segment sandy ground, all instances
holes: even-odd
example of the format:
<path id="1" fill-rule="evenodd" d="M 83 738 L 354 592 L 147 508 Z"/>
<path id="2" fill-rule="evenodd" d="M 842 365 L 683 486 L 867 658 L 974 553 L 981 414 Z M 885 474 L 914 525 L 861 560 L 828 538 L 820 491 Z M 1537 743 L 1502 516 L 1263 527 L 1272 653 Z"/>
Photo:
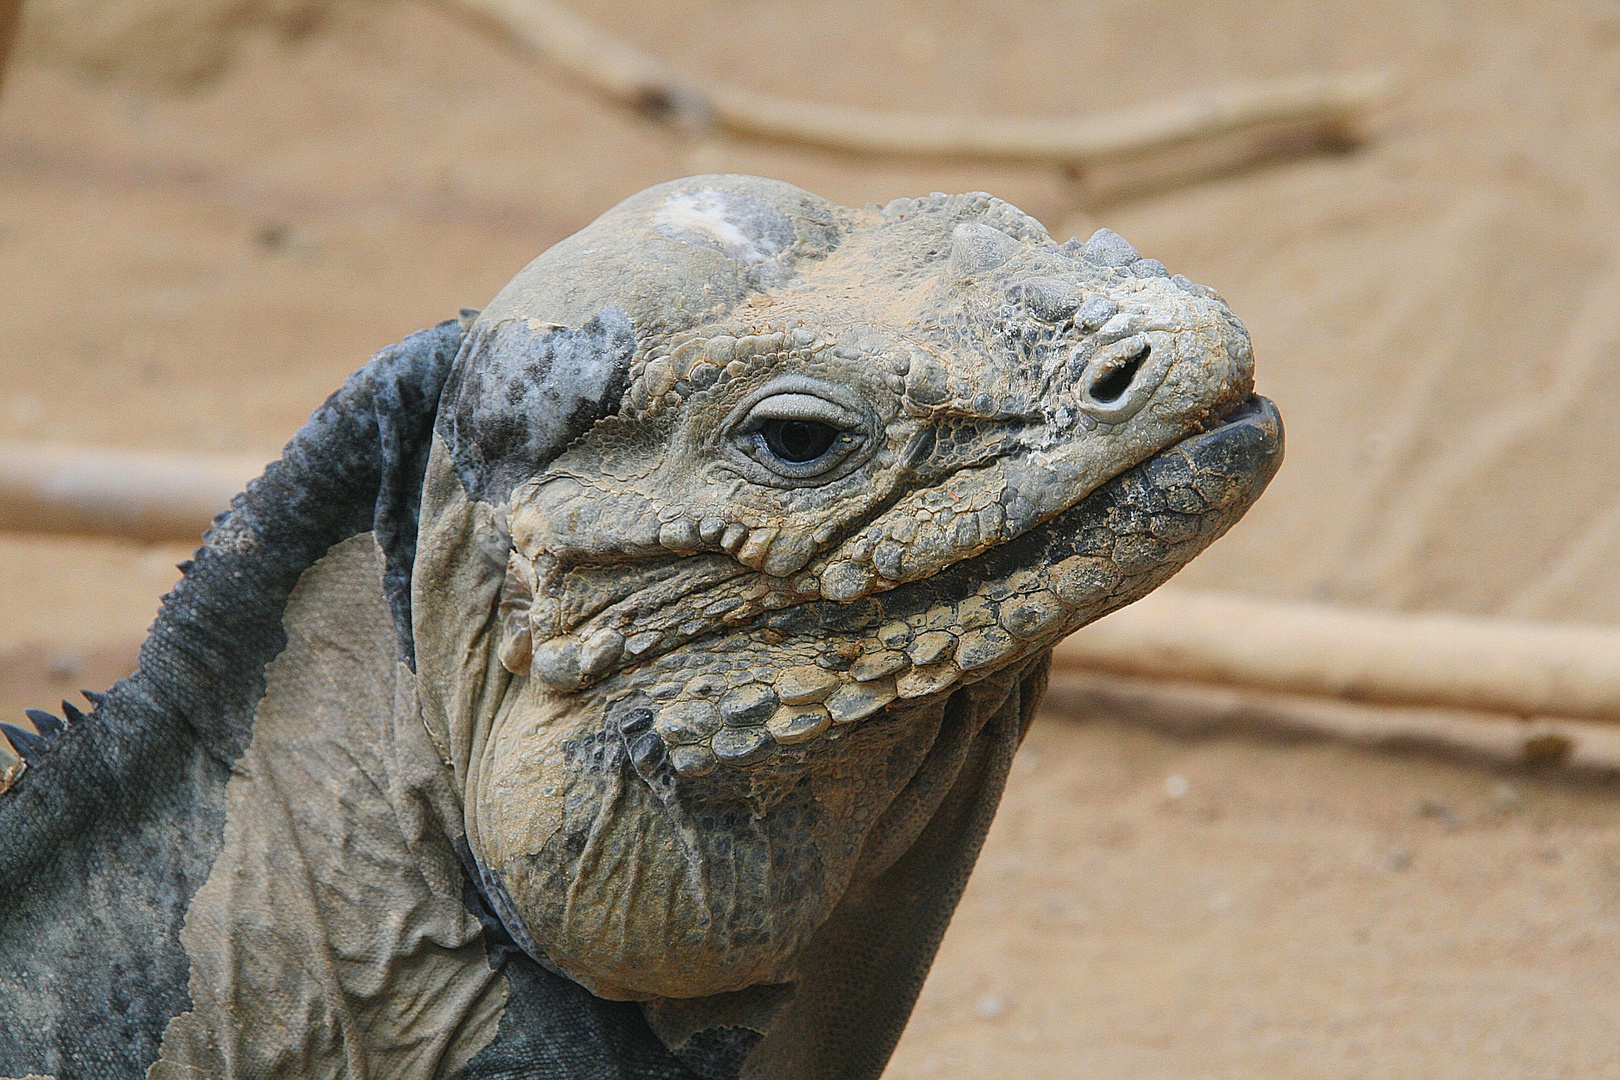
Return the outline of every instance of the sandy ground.
<path id="1" fill-rule="evenodd" d="M 1615 788 L 1503 775 L 1430 758 L 1375 755 L 1332 744 L 1288 744 L 1241 738 L 1187 741 L 1103 718 L 1084 723 L 1049 719 L 1033 728 L 975 875 L 890 1072 L 893 1077 L 1060 1078 L 1439 1078 L 1620 1076 L 1615 975 L 1620 953 L 1620 807 Z"/>
<path id="2" fill-rule="evenodd" d="M 583 3 L 580 9 L 692 72 L 825 101 L 1048 114 L 1121 105 L 1239 77 L 1378 65 L 1403 87 L 1359 152 L 1283 160 L 1181 186 L 1146 186 L 1129 170 L 1075 177 L 1044 167 L 867 159 L 667 132 L 527 63 L 465 21 L 418 3 L 36 0 L 0 104 L 0 415 L 7 437 L 272 456 L 313 406 L 376 348 L 489 297 L 525 261 L 627 193 L 693 171 L 746 171 L 778 176 L 849 204 L 938 190 L 989 189 L 1037 215 L 1062 237 L 1103 224 L 1227 297 L 1254 333 L 1262 390 L 1280 402 L 1289 425 L 1289 463 L 1257 511 L 1183 575 L 1189 585 L 1352 603 L 1620 623 L 1620 270 L 1620 6 L 1587 3 L 1210 3 L 1189 11 L 1165 0 L 997 5 L 709 0 L 684 4 Z M 896 1077 L 1619 1077 L 1620 807 L 1611 788 L 1427 758 L 1235 737 L 1190 742 L 1107 717 L 1038 723 L 981 864 L 890 1074 Z M 125 666 L 187 546 L 0 535 L 0 710 L 109 682 Z"/>

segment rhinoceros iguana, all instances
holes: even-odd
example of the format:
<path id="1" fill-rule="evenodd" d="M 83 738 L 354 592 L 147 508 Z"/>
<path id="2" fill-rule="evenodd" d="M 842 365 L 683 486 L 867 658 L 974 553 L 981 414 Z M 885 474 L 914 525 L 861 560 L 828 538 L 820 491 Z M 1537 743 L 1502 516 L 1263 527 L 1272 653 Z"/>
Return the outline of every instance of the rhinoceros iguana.
<path id="1" fill-rule="evenodd" d="M 39 712 L 40 738 L 18 731 L 0 811 L 0 1075 L 75 1078 L 287 1077 L 876 1078 L 893 1050 L 990 822 L 1013 754 L 1043 691 L 1052 643 L 1165 580 L 1243 514 L 1280 464 L 1283 436 L 1274 406 L 1253 394 L 1249 337 L 1223 301 L 1107 233 L 1058 245 L 1025 213 L 984 194 L 904 199 L 855 211 L 763 178 L 707 175 L 650 188 L 538 257 L 483 310 L 408 337 L 354 374 L 215 525 L 157 617 L 135 674 L 63 721 Z"/>

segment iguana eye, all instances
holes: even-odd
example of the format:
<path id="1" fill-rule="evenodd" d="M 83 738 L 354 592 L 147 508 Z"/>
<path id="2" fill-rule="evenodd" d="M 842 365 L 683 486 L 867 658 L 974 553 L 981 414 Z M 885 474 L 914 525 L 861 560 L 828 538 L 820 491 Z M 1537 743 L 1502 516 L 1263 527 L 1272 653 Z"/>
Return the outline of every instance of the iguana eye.
<path id="1" fill-rule="evenodd" d="M 761 425 L 759 435 L 770 452 L 787 463 L 800 465 L 812 462 L 824 455 L 842 433 L 830 425 L 817 421 L 772 419 Z"/>
<path id="2" fill-rule="evenodd" d="M 746 455 L 780 478 L 796 481 L 821 477 L 834 470 L 869 442 L 866 419 L 860 412 L 820 394 L 793 391 L 769 394 L 749 404 L 733 430 L 733 436 Z"/>

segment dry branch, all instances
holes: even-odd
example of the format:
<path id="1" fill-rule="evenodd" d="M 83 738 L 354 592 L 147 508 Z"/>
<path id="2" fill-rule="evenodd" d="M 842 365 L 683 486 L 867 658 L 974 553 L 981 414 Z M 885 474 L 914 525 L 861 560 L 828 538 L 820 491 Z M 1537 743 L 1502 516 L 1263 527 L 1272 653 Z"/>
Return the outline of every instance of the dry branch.
<path id="1" fill-rule="evenodd" d="M 1103 115 L 1046 119 L 891 112 L 796 101 L 722 84 L 699 86 L 662 62 L 605 33 L 553 0 L 451 0 L 454 6 L 493 27 L 526 52 L 557 65 L 606 95 L 640 108 L 664 113 L 687 127 L 718 127 L 739 133 L 862 153 L 1032 160 L 1081 166 L 1133 157 L 1194 142 L 1271 126 L 1310 125 L 1339 130 L 1347 127 L 1389 97 L 1389 79 L 1376 71 L 1304 76 L 1239 84 Z"/>
<path id="2" fill-rule="evenodd" d="M 1247 687 L 1361 701 L 1458 708 L 1521 716 L 1556 716 L 1620 722 L 1620 630 L 1592 625 L 1555 624 L 1443 614 L 1396 614 L 1164 588 L 1140 601 L 1074 634 L 1055 650 L 1056 666 Z"/>
<path id="3" fill-rule="evenodd" d="M 1372 748 L 1435 750 L 1500 764 L 1569 767 L 1588 772 L 1620 773 L 1620 726 L 1552 717 L 1528 721 L 1498 713 L 1426 707 L 1376 705 L 1246 688 L 1175 682 L 1070 669 L 1054 670 L 1043 710 L 1066 719 L 1110 718 L 1193 736 L 1250 731 L 1274 736 L 1326 738 Z"/>
<path id="4" fill-rule="evenodd" d="M 158 454 L 54 445 L 0 443 L 0 529 L 12 531 L 55 532 L 119 536 L 144 540 L 198 540 L 215 515 L 228 507 L 231 497 L 264 468 L 262 460 L 249 457 L 192 458 Z"/>

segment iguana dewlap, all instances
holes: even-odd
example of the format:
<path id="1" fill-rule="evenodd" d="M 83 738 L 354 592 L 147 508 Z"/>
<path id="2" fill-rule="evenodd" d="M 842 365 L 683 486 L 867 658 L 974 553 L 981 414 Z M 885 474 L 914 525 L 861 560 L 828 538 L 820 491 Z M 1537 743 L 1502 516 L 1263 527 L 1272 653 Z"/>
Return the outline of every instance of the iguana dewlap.
<path id="1" fill-rule="evenodd" d="M 219 522 L 155 625 L 137 674 L 47 742 L 26 740 L 27 768 L 0 801 L 0 1076 L 877 1077 L 895 1044 L 983 838 L 1057 639 L 1160 584 L 1241 517 L 1281 463 L 1281 421 L 1253 388 L 1248 336 L 1219 296 L 1138 255 L 1112 232 L 1058 246 L 1032 218 L 987 195 L 933 196 L 854 211 L 757 177 L 700 176 L 646 190 L 535 260 L 482 311 L 414 336 L 357 372 Z"/>

